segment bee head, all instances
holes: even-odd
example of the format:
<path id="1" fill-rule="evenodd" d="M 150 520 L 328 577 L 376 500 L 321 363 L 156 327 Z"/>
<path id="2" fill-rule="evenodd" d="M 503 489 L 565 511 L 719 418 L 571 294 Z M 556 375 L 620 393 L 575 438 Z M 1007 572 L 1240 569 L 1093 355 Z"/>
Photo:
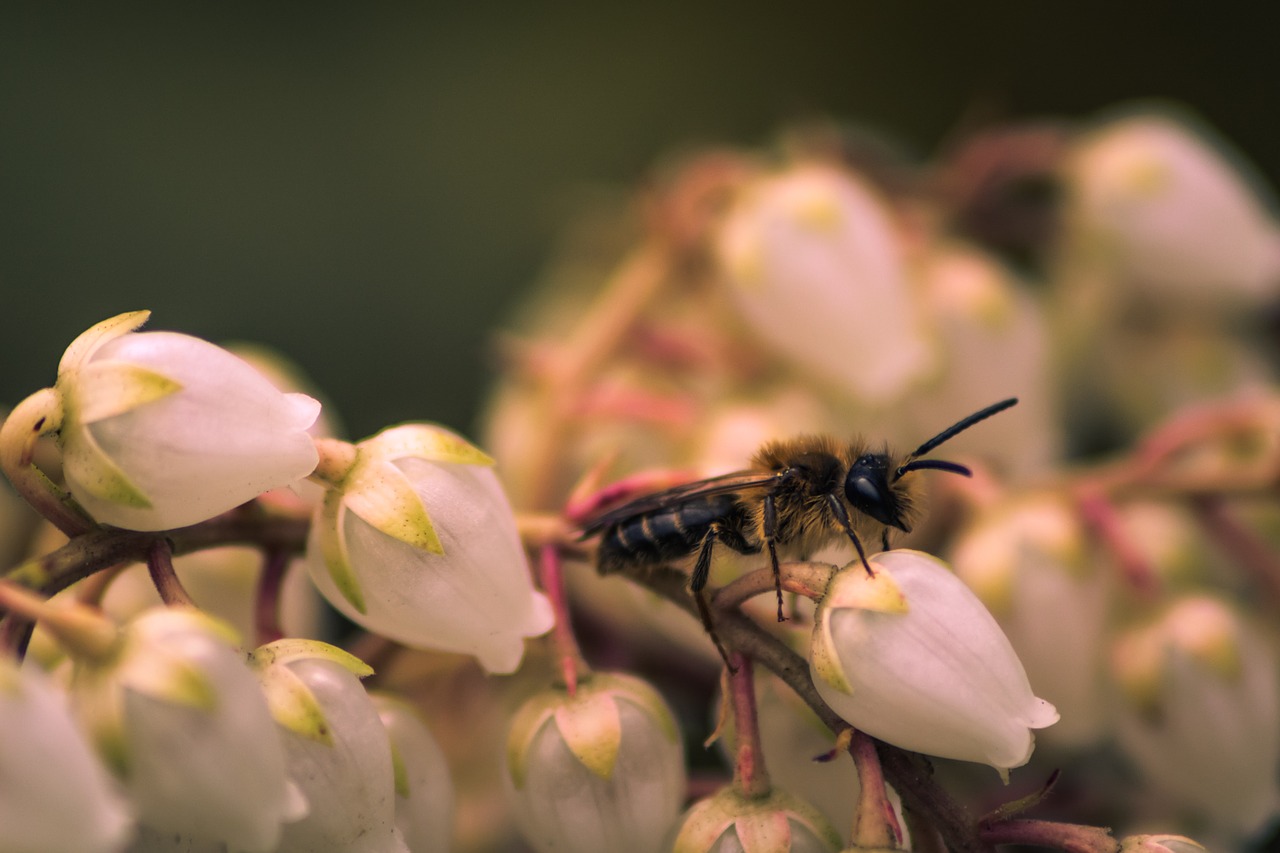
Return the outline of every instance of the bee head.
<path id="1" fill-rule="evenodd" d="M 889 479 L 889 459 L 885 453 L 871 453 L 859 456 L 850 467 L 845 479 L 844 489 L 846 498 L 855 509 L 883 524 L 909 532 L 905 518 L 904 507 Z"/>

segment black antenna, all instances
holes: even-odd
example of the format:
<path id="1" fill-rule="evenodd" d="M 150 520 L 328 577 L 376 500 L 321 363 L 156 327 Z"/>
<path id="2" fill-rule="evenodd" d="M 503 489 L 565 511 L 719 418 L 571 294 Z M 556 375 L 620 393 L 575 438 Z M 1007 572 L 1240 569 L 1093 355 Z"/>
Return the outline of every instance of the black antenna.
<path id="1" fill-rule="evenodd" d="M 942 470 L 968 477 L 972 476 L 972 471 L 966 466 L 958 463 L 942 460 L 931 459 L 927 460 L 917 460 L 909 462 L 899 467 L 896 473 L 899 477 L 908 472 L 916 470 L 927 469 Z"/>
<path id="2" fill-rule="evenodd" d="M 924 468 L 934 468 L 963 474 L 967 476 L 971 474 L 966 468 L 955 463 L 936 464 L 942 460 L 931 461 L 929 465 L 922 461 L 912 461 L 928 453 L 961 432 L 990 417 L 1013 406 L 1018 402 L 1018 398 L 1009 398 L 988 406 L 962 419 L 925 442 L 905 458 L 906 462 L 897 469 L 896 474 L 900 476 L 909 471 Z"/>

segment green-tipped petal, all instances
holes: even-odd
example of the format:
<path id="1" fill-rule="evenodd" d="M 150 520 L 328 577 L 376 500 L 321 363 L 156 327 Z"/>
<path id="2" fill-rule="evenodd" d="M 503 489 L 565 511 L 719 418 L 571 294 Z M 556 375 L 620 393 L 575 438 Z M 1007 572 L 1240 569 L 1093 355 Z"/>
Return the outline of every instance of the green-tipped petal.
<path id="1" fill-rule="evenodd" d="M 343 502 L 348 509 L 377 530 L 395 539 L 433 554 L 444 554 L 444 549 L 419 495 L 401 471 L 388 461 L 369 459 L 359 466 L 348 484 L 343 490 Z"/>
<path id="2" fill-rule="evenodd" d="M 84 365 L 77 372 L 75 381 L 68 386 L 74 397 L 75 418 L 79 424 L 86 425 L 131 411 L 139 407 L 164 398 L 182 390 L 182 383 L 162 374 L 137 365 L 124 362 L 100 361 Z"/>
<path id="3" fill-rule="evenodd" d="M 148 655 L 144 658 L 128 656 L 122 664 L 119 676 L 121 683 L 130 689 L 155 699 L 186 706 L 207 712 L 216 710 L 218 699 L 216 689 L 202 670 L 188 661 L 175 656 Z"/>
<path id="4" fill-rule="evenodd" d="M 381 458 L 389 460 L 412 457 L 441 462 L 489 466 L 494 465 L 494 460 L 482 451 L 460 437 L 445 429 L 431 424 L 407 424 L 385 430 L 362 444 L 369 447 Z"/>
<path id="5" fill-rule="evenodd" d="M 150 499 L 135 485 L 122 472 L 99 447 L 88 430 L 82 429 L 76 431 L 76 440 L 62 444 L 64 469 L 75 471 L 77 480 L 88 493 L 101 500 L 128 507 L 146 509 L 153 507 Z"/>
<path id="6" fill-rule="evenodd" d="M 96 324 L 77 337 L 66 349 L 59 364 L 58 371 L 59 376 L 77 370 L 102 346 L 114 339 L 138 329 L 149 319 L 150 311 L 144 310 L 121 314 Z"/>
<path id="7" fill-rule="evenodd" d="M 883 613 L 900 614 L 908 612 L 907 601 L 898 585 L 887 571 L 878 571 L 872 576 L 863 571 L 845 571 L 835 574 L 823 602 L 830 607 L 855 608 Z M 874 556 L 870 563 L 877 563 Z"/>
<path id="8" fill-rule="evenodd" d="M 326 746 L 333 746 L 333 735 L 323 710 L 310 688 L 285 665 L 259 667 L 258 673 L 271 715 L 276 722 L 286 729 L 304 738 Z"/>
<path id="9" fill-rule="evenodd" d="M 390 745 L 393 773 L 394 789 L 398 797 L 407 799 L 410 794 L 410 784 L 407 769 L 400 751 L 393 741 Z"/>
<path id="10" fill-rule="evenodd" d="M 355 572 L 349 561 L 345 538 L 344 523 L 345 507 L 342 492 L 335 490 L 326 492 L 317 528 L 321 555 L 329 575 L 341 595 L 357 611 L 362 614 L 366 612 L 364 596 Z"/>
<path id="11" fill-rule="evenodd" d="M 621 742 L 621 725 L 615 698 L 607 693 L 593 692 L 582 696 L 556 709 L 554 716 L 556 724 L 569 749 L 582 764 L 602 779 L 607 780 L 611 778 Z"/>
<path id="12" fill-rule="evenodd" d="M 531 744 L 538 733 L 554 714 L 556 708 L 566 700 L 565 694 L 557 692 L 548 692 L 533 697 L 522 706 L 512 721 L 507 740 L 507 764 L 516 789 L 522 788 L 525 781 Z"/>
<path id="13" fill-rule="evenodd" d="M 814 631 L 811 652 L 811 666 L 814 673 L 833 688 L 847 695 L 852 695 L 853 687 L 845 674 L 835 651 L 834 641 L 831 633 L 828 615 L 824 609 L 819 611 Z"/>
<path id="14" fill-rule="evenodd" d="M 251 664 L 260 669 L 273 664 L 286 664 L 305 659 L 315 659 L 326 660 L 339 665 L 359 678 L 364 678 L 373 674 L 374 670 L 362 660 L 346 651 L 322 641 L 298 638 L 284 638 L 259 647 L 250 656 Z"/>

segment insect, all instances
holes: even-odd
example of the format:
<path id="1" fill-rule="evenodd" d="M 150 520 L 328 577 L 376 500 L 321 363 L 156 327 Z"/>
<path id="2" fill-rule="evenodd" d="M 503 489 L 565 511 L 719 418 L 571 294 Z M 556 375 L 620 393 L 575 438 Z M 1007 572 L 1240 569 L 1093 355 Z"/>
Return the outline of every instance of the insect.
<path id="1" fill-rule="evenodd" d="M 887 551 L 891 528 L 910 533 L 918 503 L 915 479 L 908 475 L 921 470 L 939 470 L 971 477 L 971 471 L 961 464 L 923 457 L 959 433 L 1016 404 L 1017 398 L 1009 398 L 981 409 L 950 426 L 899 459 L 885 449 L 873 450 L 861 439 L 843 443 L 826 436 L 807 436 L 767 443 L 755 455 L 750 468 L 641 496 L 590 519 L 582 527 L 583 539 L 601 533 L 597 556 L 598 572 L 608 574 L 633 565 L 660 565 L 696 555 L 690 583 L 703 623 L 727 664 L 727 656 L 713 628 L 705 591 L 715 547 L 719 544 L 746 555 L 767 551 L 773 571 L 778 602 L 778 621 L 784 621 L 779 553 L 804 557 L 847 535 L 868 573 L 873 575 L 863 541 L 876 542 Z"/>

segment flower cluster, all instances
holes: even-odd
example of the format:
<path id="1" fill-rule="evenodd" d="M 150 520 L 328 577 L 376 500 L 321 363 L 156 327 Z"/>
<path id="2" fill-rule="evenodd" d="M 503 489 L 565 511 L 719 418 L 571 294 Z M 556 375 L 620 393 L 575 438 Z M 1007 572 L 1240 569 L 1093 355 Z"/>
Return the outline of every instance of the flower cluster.
<path id="1" fill-rule="evenodd" d="M 1235 154 L 1187 115 L 1138 107 L 1094 121 L 992 128 L 962 140 L 935 162 L 909 164 L 863 134 L 814 125 L 789 133 L 777 152 L 709 152 L 654 177 L 639 243 L 617 263 L 573 256 L 548 280 L 605 282 L 589 305 L 575 287 L 548 292 L 491 400 L 485 452 L 442 425 L 409 422 L 348 442 L 290 374 L 186 334 L 141 330 L 148 312 L 125 313 L 92 326 L 66 348 L 54 384 L 16 405 L 0 428 L 0 468 L 59 539 L 0 578 L 0 847 L 29 851 L 471 851 L 523 842 L 537 851 L 973 849 L 1009 843 L 1072 850 L 1204 850 L 1181 831 L 1221 849 L 1273 844 L 1280 816 L 1280 645 L 1265 625 L 1280 599 L 1280 381 L 1254 319 L 1280 296 L 1280 228 Z M 1071 821 L 1027 819 L 1054 786 L 1080 792 Z M 727 767 L 686 767 L 697 732 L 724 743 Z M 703 705 L 718 679 L 725 702 L 713 731 Z M 1003 787 L 1014 775 L 1043 791 L 1013 800 Z"/>

